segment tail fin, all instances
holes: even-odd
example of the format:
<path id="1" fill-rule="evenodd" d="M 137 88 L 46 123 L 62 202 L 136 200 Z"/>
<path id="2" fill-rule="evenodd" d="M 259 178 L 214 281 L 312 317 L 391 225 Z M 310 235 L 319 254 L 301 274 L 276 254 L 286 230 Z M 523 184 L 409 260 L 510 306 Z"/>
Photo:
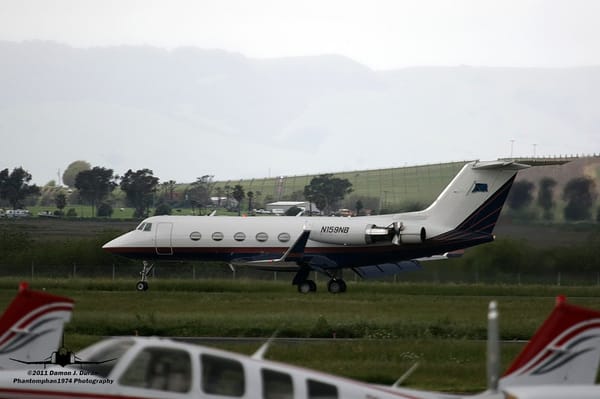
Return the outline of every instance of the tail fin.
<path id="1" fill-rule="evenodd" d="M 476 161 L 466 164 L 432 204 L 422 212 L 428 217 L 431 226 L 436 226 L 436 231 L 463 231 L 483 233 L 491 235 L 501 210 L 507 197 L 517 172 L 530 166 L 507 161 L 498 161 L 482 162 Z"/>
<path id="2" fill-rule="evenodd" d="M 559 300 L 557 305 L 549 316 L 504 374 L 500 381 L 500 387 L 528 385 L 557 384 L 595 384 L 600 358 L 600 312 L 568 304 L 563 300 Z"/>
<path id="3" fill-rule="evenodd" d="M 10 369 L 23 368 L 22 364 L 10 358 L 25 361 L 40 361 L 50 356 L 59 346 L 61 342 L 65 323 L 70 320 L 74 304 L 73 299 L 57 296 L 44 292 L 29 290 L 27 283 L 21 283 L 16 296 L 0 318 L 0 369 Z"/>

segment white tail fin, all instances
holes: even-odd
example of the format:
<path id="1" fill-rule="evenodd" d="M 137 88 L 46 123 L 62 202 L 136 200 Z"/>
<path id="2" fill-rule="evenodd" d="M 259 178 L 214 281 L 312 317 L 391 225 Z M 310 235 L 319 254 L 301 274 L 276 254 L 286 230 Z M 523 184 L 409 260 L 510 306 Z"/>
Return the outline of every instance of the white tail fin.
<path id="1" fill-rule="evenodd" d="M 422 212 L 428 217 L 428 224 L 436 227 L 437 232 L 456 230 L 491 234 L 511 187 L 515 176 L 518 171 L 529 166 L 512 162 L 500 161 L 492 161 L 488 162 L 471 162 L 466 164 L 432 204 Z"/>
<path id="2" fill-rule="evenodd" d="M 69 321 L 72 313 L 74 301 L 69 298 L 57 296 L 43 292 L 30 290 L 25 282 L 20 284 L 18 293 L 0 318 L 0 369 L 11 369 L 24 368 L 23 364 L 11 359 L 23 361 L 41 361 L 51 356 L 53 352 L 57 350 L 61 343 L 65 323 Z M 43 367 L 41 366 L 27 366 L 29 367 Z"/>
<path id="3" fill-rule="evenodd" d="M 595 383 L 600 359 L 600 312 L 565 303 L 564 299 L 557 301 L 557 306 L 528 343 L 505 373 L 500 382 L 500 387 L 531 385 L 560 384 L 587 384 L 591 385 Z"/>

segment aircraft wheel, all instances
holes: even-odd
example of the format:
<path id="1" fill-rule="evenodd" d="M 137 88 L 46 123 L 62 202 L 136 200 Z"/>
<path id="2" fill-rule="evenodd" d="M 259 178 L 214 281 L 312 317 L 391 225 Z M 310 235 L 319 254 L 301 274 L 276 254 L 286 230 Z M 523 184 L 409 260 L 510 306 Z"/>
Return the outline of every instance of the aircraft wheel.
<path id="1" fill-rule="evenodd" d="M 301 294 L 306 294 L 310 292 L 315 292 L 316 290 L 316 284 L 311 280 L 306 280 L 298 284 L 298 292 L 303 293 Z"/>
<path id="2" fill-rule="evenodd" d="M 138 281 L 136 285 L 136 290 L 139 291 L 147 291 L 148 289 L 148 283 L 144 281 Z"/>
<path id="3" fill-rule="evenodd" d="M 346 285 L 344 281 L 340 279 L 331 279 L 328 284 L 328 290 L 329 292 L 334 294 L 341 293 L 346 291 Z"/>

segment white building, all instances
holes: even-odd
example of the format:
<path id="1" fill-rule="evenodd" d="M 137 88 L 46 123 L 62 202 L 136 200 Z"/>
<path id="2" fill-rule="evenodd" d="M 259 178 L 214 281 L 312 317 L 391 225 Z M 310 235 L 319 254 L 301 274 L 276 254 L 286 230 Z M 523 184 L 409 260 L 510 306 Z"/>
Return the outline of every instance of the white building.
<path id="1" fill-rule="evenodd" d="M 279 201 L 266 204 L 266 210 L 274 214 L 284 214 L 289 209 L 293 207 L 299 208 L 308 213 L 311 209 L 313 213 L 318 213 L 320 212 L 314 203 L 312 203 L 312 208 L 309 201 Z"/>

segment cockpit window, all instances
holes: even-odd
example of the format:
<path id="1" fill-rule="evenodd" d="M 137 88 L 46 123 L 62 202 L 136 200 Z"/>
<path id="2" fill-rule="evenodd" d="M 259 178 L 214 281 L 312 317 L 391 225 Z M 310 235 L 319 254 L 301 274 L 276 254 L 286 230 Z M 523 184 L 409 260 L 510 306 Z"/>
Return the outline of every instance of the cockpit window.
<path id="1" fill-rule="evenodd" d="M 191 385 L 191 362 L 189 354 L 184 350 L 169 348 L 145 348 L 136 356 L 118 382 L 123 385 L 149 389 L 176 392 L 189 392 Z"/>
<path id="2" fill-rule="evenodd" d="M 105 344 L 101 341 L 98 345 L 102 348 L 95 351 L 93 346 L 78 354 L 78 358 L 81 358 L 81 361 L 91 363 L 83 365 L 84 369 L 88 372 L 103 377 L 107 377 L 119 359 L 134 343 L 134 341 L 130 339 L 116 339 L 113 343 Z M 89 350 L 90 355 L 87 354 Z M 96 362 L 99 364 L 92 364 Z M 77 367 L 82 367 L 78 365 Z"/>
<path id="3" fill-rule="evenodd" d="M 151 231 L 152 225 L 152 223 L 144 222 L 137 227 L 137 230 L 144 231 Z"/>

